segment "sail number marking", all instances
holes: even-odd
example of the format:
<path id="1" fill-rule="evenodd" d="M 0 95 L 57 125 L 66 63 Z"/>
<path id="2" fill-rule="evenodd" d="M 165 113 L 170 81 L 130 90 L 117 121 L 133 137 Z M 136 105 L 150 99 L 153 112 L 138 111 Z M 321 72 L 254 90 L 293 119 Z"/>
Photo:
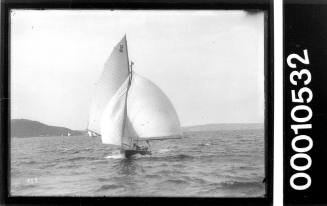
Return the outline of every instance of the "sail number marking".
<path id="1" fill-rule="evenodd" d="M 287 64 L 289 68 L 294 69 L 290 74 L 289 79 L 290 83 L 296 88 L 291 90 L 291 98 L 294 105 L 290 113 L 292 121 L 291 125 L 291 129 L 294 133 L 295 137 L 292 139 L 291 144 L 292 149 L 295 153 L 290 159 L 290 166 L 295 172 L 290 178 L 290 186 L 295 190 L 305 190 L 311 186 L 311 176 L 307 174 L 307 170 L 311 167 L 312 163 L 312 159 L 307 153 L 312 149 L 313 145 L 313 141 L 311 137 L 306 134 L 312 129 L 312 124 L 309 122 L 312 118 L 313 114 L 312 110 L 308 104 L 312 101 L 313 97 L 312 90 L 308 87 L 312 79 L 310 71 L 308 67 L 310 63 L 308 55 L 308 51 L 305 49 L 303 52 L 303 56 L 298 54 L 293 53 L 287 56 Z M 300 160 L 302 163 L 298 164 Z M 303 160 L 305 163 L 303 166 Z"/>

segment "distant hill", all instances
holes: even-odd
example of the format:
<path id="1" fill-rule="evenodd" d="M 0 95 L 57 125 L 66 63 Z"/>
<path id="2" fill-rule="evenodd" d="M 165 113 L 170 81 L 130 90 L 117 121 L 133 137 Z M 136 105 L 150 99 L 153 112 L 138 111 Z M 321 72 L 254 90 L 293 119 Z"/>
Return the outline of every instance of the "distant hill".
<path id="1" fill-rule="evenodd" d="M 247 130 L 260 129 L 264 129 L 264 124 L 262 123 L 224 123 L 222 124 L 208 124 L 204 125 L 188 126 L 182 128 L 182 130 L 186 132 L 201 131 L 211 131 L 230 130 Z"/>
<path id="2" fill-rule="evenodd" d="M 86 133 L 85 131 L 73 130 L 64 127 L 50 126 L 37 121 L 35 121 L 24 119 L 12 119 L 11 122 L 11 136 L 14 137 L 28 137 L 49 136 L 68 136 L 68 132 L 71 136 L 83 135 Z"/>
<path id="3" fill-rule="evenodd" d="M 60 127 L 47 125 L 40 122 L 24 119 L 12 119 L 11 122 L 11 137 L 27 137 L 50 136 L 68 136 L 68 132 L 73 136 L 87 135 L 86 131 L 74 130 L 64 127 Z M 207 131 L 235 130 L 244 130 L 261 129 L 265 128 L 263 124 L 256 123 L 238 124 L 231 124 L 225 123 L 227 124 L 211 124 L 201 125 L 182 127 L 183 132 Z"/>

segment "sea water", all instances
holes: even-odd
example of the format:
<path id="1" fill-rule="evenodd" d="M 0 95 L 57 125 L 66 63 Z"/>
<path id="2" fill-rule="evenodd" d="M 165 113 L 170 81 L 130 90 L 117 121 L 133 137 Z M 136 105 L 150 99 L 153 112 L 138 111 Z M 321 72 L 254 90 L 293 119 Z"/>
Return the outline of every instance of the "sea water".
<path id="1" fill-rule="evenodd" d="M 67 136 L 16 138 L 11 138 L 11 185 L 10 189 L 11 195 L 24 196 L 172 196 L 211 197 L 264 197 L 266 185 L 262 182 L 265 176 L 264 167 L 264 134 L 262 129 L 249 129 L 247 130 L 237 130 L 194 132 L 184 132 L 184 138 L 151 142 L 152 156 L 137 156 L 131 159 L 125 159 L 120 153 L 117 147 L 102 144 L 100 138 L 81 136 Z"/>

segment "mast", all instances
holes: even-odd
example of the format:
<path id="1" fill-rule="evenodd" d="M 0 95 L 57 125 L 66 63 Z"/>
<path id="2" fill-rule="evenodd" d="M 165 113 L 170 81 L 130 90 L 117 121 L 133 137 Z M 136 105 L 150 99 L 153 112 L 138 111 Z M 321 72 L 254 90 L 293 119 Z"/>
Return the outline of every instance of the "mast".
<path id="1" fill-rule="evenodd" d="M 126 125 L 127 117 L 127 101 L 129 89 L 131 85 L 132 77 L 132 63 L 130 66 L 129 61 L 128 49 L 126 36 L 125 34 L 125 40 L 126 50 L 128 66 L 128 75 L 129 73 L 128 78 L 129 78 L 128 85 L 126 92 L 125 99 L 125 107 L 124 111 L 125 109 L 124 116 L 124 122 L 122 128 L 122 134 L 123 138 L 125 135 L 124 133 Z"/>

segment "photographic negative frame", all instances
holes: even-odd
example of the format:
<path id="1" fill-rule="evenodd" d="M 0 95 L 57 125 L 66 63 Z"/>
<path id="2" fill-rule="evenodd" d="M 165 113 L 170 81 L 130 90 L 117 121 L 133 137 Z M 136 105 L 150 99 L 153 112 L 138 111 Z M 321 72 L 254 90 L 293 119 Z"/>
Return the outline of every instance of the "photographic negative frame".
<path id="1" fill-rule="evenodd" d="M 1 35 L 2 46 L 1 59 L 1 76 L 4 87 L 1 88 L 1 116 L 2 134 L 1 149 L 4 153 L 1 165 L 3 169 L 2 178 L 3 184 L 1 190 L 4 203 L 22 204 L 26 203 L 37 204 L 95 204 L 126 203 L 130 202 L 134 204 L 141 205 L 148 204 L 152 205 L 161 204 L 191 204 L 189 205 L 204 204 L 212 205 L 216 204 L 241 205 L 247 204 L 252 205 L 268 205 L 272 203 L 273 169 L 273 67 L 273 26 L 272 1 L 247 0 L 243 1 L 238 0 L 228 1 L 216 0 L 214 1 L 158 1 L 154 2 L 148 1 L 123 1 L 125 2 L 113 1 L 106 2 L 100 1 L 96 2 L 76 1 L 53 1 L 49 2 L 43 1 L 34 2 L 18 1 L 12 1 L 2 2 Z M 10 189 L 10 121 L 11 109 L 10 102 L 11 98 L 10 93 L 10 34 L 10 9 L 42 9 L 85 10 L 107 9 L 110 10 L 213 10 L 259 10 L 265 12 L 265 29 L 264 62 L 265 66 L 264 71 L 264 132 L 265 140 L 264 144 L 265 154 L 265 170 L 266 180 L 265 197 L 250 198 L 191 197 L 50 197 L 44 197 L 10 196 Z"/>

